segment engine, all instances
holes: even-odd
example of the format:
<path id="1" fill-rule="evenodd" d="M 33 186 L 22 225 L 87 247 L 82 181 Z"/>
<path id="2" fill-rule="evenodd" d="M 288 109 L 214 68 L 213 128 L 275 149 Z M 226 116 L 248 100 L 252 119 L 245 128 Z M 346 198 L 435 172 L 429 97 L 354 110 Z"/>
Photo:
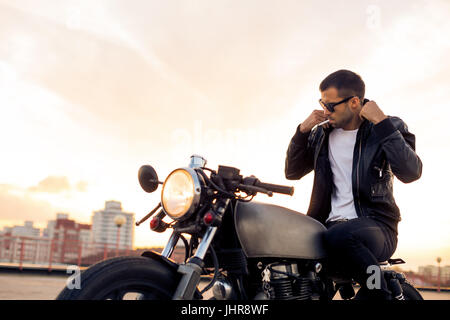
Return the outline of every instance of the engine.
<path id="1" fill-rule="evenodd" d="M 318 280 L 314 271 L 306 271 L 300 272 L 297 263 L 274 263 L 266 266 L 262 272 L 262 291 L 255 299 L 287 300 L 306 300 L 317 299 L 319 296 L 317 290 L 313 290 L 317 287 Z"/>

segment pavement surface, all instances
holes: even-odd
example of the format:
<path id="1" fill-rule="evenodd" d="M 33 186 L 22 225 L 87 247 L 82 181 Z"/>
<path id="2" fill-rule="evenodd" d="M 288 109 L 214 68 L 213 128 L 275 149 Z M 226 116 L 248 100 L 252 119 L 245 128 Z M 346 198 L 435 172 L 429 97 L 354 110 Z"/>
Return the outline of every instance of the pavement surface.
<path id="1" fill-rule="evenodd" d="M 41 275 L 19 274 L 0 274 L 0 300 L 53 300 L 66 285 L 69 275 Z M 450 292 L 444 292 L 422 291 L 421 293 L 425 300 L 450 300 Z M 207 299 L 211 294 L 207 292 L 205 295 Z M 336 300 L 340 300 L 339 294 L 337 294 Z"/>

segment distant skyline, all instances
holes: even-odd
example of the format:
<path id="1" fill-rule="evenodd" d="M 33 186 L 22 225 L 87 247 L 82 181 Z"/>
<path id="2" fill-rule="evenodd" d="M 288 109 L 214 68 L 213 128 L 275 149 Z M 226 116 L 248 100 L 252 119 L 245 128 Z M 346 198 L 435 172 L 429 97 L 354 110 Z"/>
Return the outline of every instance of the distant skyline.
<path id="1" fill-rule="evenodd" d="M 405 271 L 411 270 L 417 273 L 421 273 L 420 272 L 419 268 L 428 268 L 426 267 L 438 268 L 438 264 L 435 259 L 434 261 L 428 261 L 424 260 L 424 264 L 413 265 L 412 263 L 397 265 L 400 268 Z M 39 223 L 35 224 L 35 221 L 28 220 L 22 222 L 24 223 L 17 225 L 4 225 L 1 231 L 5 231 L 5 228 L 10 228 L 19 226 L 23 226 L 28 223 L 31 222 L 33 228 L 40 229 L 40 236 L 44 236 L 43 232 L 47 225 L 42 227 L 38 227 Z M 447 261 L 448 264 L 439 264 L 442 270 L 450 268 L 450 261 Z M 153 247 L 151 246 L 145 245 L 143 246 L 134 246 L 135 249 Z M 84 223 L 92 226 L 92 221 L 86 222 L 80 222 L 75 219 L 75 223 Z M 156 247 L 164 247 L 165 243 L 161 243 L 161 244 L 153 246 Z M 62 214 L 67 215 L 64 213 L 58 213 L 54 215 L 56 216 Z M 70 220 L 72 218 L 69 216 Z M 53 220 L 49 220 L 48 222 Z M 1 232 L 0 235 L 1 237 Z"/>
<path id="2" fill-rule="evenodd" d="M 450 214 L 446 212 L 450 131 L 446 129 L 449 117 L 450 57 L 450 2 L 445 0 L 425 1 L 350 0 L 344 2 L 287 0 L 281 5 L 272 1 L 133 1 L 133 5 L 126 1 L 48 0 L 0 0 L 0 149 L 2 153 L 0 176 L 0 228 L 32 219 L 40 227 L 61 211 L 77 220 L 88 224 L 92 212 L 101 208 L 106 200 L 121 201 L 125 212 L 134 212 L 138 221 L 159 202 L 160 189 L 151 195 L 142 191 L 137 180 L 138 168 L 145 163 L 153 165 L 162 181 L 174 168 L 187 165 L 191 154 L 202 154 L 212 169 L 221 164 L 238 167 L 244 175 L 255 175 L 264 181 L 295 186 L 294 196 L 257 196 L 257 200 L 281 205 L 303 213 L 307 211 L 312 185 L 312 174 L 298 181 L 287 181 L 284 176 L 284 160 L 287 146 L 298 124 L 319 107 L 319 83 L 328 74 L 339 69 L 350 69 L 360 74 L 366 84 L 366 96 L 375 101 L 386 114 L 400 116 L 416 136 L 416 150 L 423 162 L 423 176 L 410 185 L 395 181 L 394 194 L 403 217 L 399 225 L 399 243 L 394 257 L 402 257 L 411 268 L 432 263 L 441 255 L 443 265 L 450 261 Z M 155 234 L 146 224 L 136 228 L 135 246 L 164 245 L 169 234 Z"/>

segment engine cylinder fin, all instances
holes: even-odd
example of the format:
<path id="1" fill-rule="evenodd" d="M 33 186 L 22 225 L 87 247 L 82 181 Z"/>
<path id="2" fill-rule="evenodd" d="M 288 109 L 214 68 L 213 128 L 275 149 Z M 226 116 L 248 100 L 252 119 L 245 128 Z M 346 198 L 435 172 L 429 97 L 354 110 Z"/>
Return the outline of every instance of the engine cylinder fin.
<path id="1" fill-rule="evenodd" d="M 282 280 L 275 280 L 271 282 L 272 289 L 271 292 L 271 299 L 280 300 L 307 300 L 311 298 L 311 287 L 309 279 L 299 279 L 296 284 L 291 280 L 286 279 Z"/>

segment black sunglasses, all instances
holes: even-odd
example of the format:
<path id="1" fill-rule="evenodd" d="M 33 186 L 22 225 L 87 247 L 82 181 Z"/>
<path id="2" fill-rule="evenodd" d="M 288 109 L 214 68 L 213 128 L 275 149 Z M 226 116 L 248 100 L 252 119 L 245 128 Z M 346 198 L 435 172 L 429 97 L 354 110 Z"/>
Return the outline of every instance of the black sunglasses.
<path id="1" fill-rule="evenodd" d="M 350 96 L 338 102 L 332 103 L 326 103 L 321 100 L 323 99 L 319 99 L 319 104 L 320 102 L 321 106 L 325 108 L 329 111 L 333 113 L 335 111 L 335 107 L 340 104 L 348 101 L 354 97 L 357 97 L 355 96 Z"/>

